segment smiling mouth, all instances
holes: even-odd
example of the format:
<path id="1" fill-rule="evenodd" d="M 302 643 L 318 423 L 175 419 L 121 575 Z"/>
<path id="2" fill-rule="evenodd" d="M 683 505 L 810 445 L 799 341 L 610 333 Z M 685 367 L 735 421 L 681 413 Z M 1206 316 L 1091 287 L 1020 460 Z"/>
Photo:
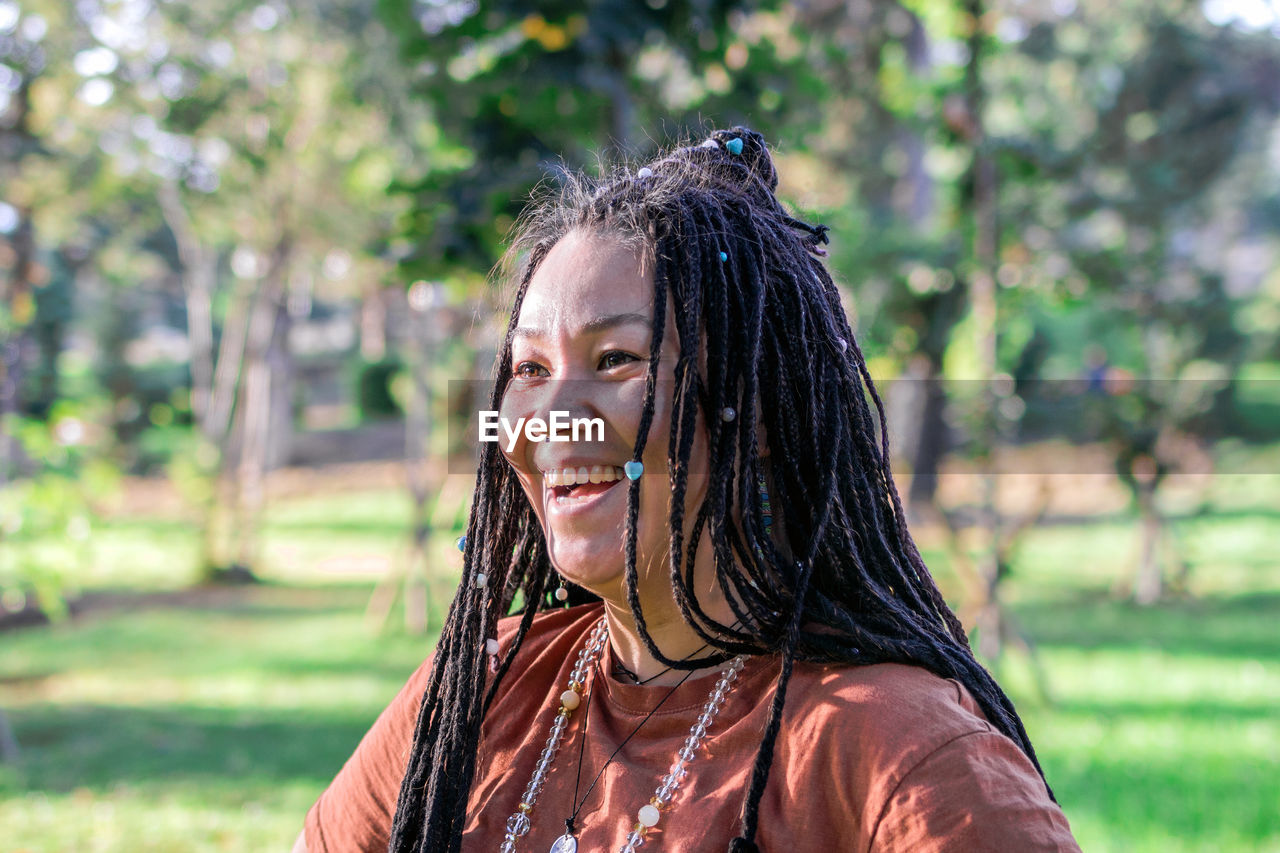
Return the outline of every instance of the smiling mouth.
<path id="1" fill-rule="evenodd" d="M 593 484 L 589 483 L 580 485 L 553 487 L 551 491 L 553 498 L 559 501 L 565 501 L 584 500 L 602 494 L 611 488 L 617 485 L 617 480 L 605 483 Z"/>
<path id="2" fill-rule="evenodd" d="M 544 473 L 544 484 L 554 500 L 558 502 L 574 502 L 588 499 L 605 493 L 626 477 L 621 466 L 602 466 L 556 469 Z"/>

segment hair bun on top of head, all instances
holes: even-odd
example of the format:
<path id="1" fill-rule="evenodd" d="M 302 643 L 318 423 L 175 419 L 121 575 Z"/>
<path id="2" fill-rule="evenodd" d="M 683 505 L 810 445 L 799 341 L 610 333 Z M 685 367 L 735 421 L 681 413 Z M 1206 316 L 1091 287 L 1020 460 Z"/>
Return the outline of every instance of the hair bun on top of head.
<path id="1" fill-rule="evenodd" d="M 711 161 L 705 164 L 711 171 L 723 174 L 726 168 L 751 193 L 753 179 L 765 187 L 770 200 L 778 209 L 784 222 L 789 226 L 801 232 L 808 249 L 815 255 L 822 257 L 828 255 L 822 245 L 829 242 L 827 225 L 811 225 L 784 212 L 774 195 L 778 185 L 778 175 L 763 135 L 743 126 L 736 126 L 727 130 L 714 130 L 706 141 L 692 148 L 680 149 L 676 154 L 687 154 L 692 159 L 704 159 L 696 156 L 700 152 Z"/>
<path id="2" fill-rule="evenodd" d="M 730 157 L 746 166 L 771 191 L 776 191 L 778 184 L 778 176 L 765 140 L 763 135 L 743 126 L 736 126 L 727 130 L 714 130 L 704 145 L 710 144 L 726 152 Z"/>
<path id="3" fill-rule="evenodd" d="M 675 149 L 639 169 L 622 184 L 627 193 L 638 191 L 642 196 L 655 188 L 660 199 L 673 190 L 692 187 L 710 190 L 723 189 L 746 198 L 761 211 L 767 211 L 797 232 L 809 251 L 820 257 L 828 253 L 821 246 L 829 242 L 826 225 L 813 225 L 792 216 L 776 196 L 779 178 L 764 135 L 739 124 L 731 128 L 714 130 L 704 142 Z M 618 193 L 619 185 L 607 184 L 598 187 L 593 199 L 606 199 L 610 210 L 625 200 Z"/>
<path id="4" fill-rule="evenodd" d="M 764 135 L 743 126 L 712 131 L 708 139 L 699 144 L 676 149 L 653 165 L 655 170 L 660 170 L 664 162 L 674 161 L 700 170 L 717 182 L 727 186 L 736 186 L 750 194 L 772 195 L 778 184 L 778 177 Z"/>

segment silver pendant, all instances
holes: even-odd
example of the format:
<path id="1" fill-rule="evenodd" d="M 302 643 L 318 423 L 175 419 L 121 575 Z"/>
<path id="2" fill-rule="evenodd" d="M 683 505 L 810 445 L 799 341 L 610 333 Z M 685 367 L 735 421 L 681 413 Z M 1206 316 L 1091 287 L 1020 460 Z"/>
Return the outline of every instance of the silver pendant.
<path id="1" fill-rule="evenodd" d="M 573 835 L 566 833 L 555 841 L 550 849 L 549 853 L 577 853 L 577 842 Z"/>

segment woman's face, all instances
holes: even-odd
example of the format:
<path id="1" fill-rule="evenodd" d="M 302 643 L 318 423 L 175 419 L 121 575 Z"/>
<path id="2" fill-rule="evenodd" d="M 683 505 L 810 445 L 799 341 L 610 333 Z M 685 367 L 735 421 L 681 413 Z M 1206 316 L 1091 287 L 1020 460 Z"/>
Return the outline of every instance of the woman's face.
<path id="1" fill-rule="evenodd" d="M 512 426 L 522 417 L 551 421 L 551 411 L 565 412 L 568 419 L 593 418 L 603 423 L 603 434 L 566 442 L 531 440 L 522 429 L 509 451 L 504 440 L 503 449 L 543 527 L 552 564 L 567 578 L 608 600 L 622 601 L 628 485 L 623 466 L 631 459 L 641 420 L 654 305 L 653 273 L 645 266 L 643 254 L 611 235 L 574 230 L 555 245 L 533 275 L 522 304 L 512 343 L 512 377 L 504 395 L 501 416 Z M 660 357 L 654 413 L 644 453 L 637 524 L 637 568 L 643 608 L 662 605 L 671 598 L 668 574 L 670 488 L 666 462 L 673 390 L 673 370 L 679 354 L 670 307 Z M 706 490 L 705 466 L 692 463 L 686 499 L 687 512 L 698 506 Z M 704 425 L 700 419 L 691 460 L 706 459 L 707 447 Z"/>

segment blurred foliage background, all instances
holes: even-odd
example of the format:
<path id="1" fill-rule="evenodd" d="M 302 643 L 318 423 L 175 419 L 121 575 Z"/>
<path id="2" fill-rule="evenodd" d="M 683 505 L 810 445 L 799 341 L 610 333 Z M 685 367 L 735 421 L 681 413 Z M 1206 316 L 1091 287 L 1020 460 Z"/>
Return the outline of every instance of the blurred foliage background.
<path id="1" fill-rule="evenodd" d="M 803 217 L 831 225 L 830 263 L 887 404 L 896 468 L 924 554 L 983 657 L 1013 694 L 1073 828 L 1085 850 L 1280 850 L 1280 579 L 1274 557 L 1280 470 L 1280 12 L 1270 0 L 812 0 L 792 3 L 715 0 L 520 4 L 491 0 L 206 0 L 0 0 L 0 850 L 247 850 L 287 848 L 307 808 L 430 646 L 451 595 L 473 478 L 463 433 L 502 327 L 503 291 L 489 274 L 531 188 L 566 167 L 591 169 L 740 122 L 763 132 L 775 147 L 785 200 Z"/>

